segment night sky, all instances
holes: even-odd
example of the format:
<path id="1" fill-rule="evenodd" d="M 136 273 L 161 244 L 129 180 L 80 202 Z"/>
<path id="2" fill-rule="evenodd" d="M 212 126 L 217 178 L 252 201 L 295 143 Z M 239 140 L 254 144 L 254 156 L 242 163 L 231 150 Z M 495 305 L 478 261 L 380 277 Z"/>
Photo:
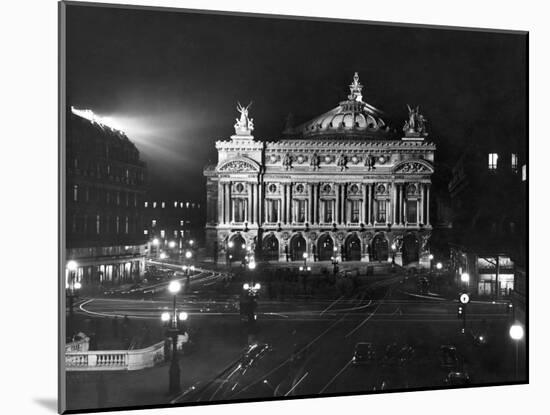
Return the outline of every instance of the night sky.
<path id="1" fill-rule="evenodd" d="M 353 74 L 356 70 L 364 87 L 363 100 L 386 112 L 385 121 L 400 132 L 407 114 L 406 104 L 418 105 L 428 120 L 429 138 L 438 145 L 437 166 L 441 178 L 445 177 L 461 149 L 473 142 L 526 142 L 526 37 L 518 34 L 398 27 L 376 25 L 213 15 L 72 5 L 67 8 L 67 103 L 76 107 L 91 109 L 99 115 L 111 118 L 134 141 L 148 165 L 152 199 L 204 200 L 203 166 L 216 160 L 214 142 L 233 135 L 237 100 L 246 105 L 253 100 L 250 113 L 255 123 L 254 137 L 264 140 L 280 139 L 288 114 L 292 113 L 297 124 L 329 110 L 347 97 Z"/>

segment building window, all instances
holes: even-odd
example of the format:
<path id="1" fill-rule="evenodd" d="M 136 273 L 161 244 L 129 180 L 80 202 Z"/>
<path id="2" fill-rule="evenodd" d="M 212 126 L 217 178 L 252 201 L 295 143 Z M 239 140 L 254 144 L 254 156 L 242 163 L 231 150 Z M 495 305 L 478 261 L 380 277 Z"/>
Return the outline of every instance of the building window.
<path id="1" fill-rule="evenodd" d="M 155 202 L 153 202 L 153 208 L 156 208 L 157 203 Z"/>
<path id="2" fill-rule="evenodd" d="M 161 230 L 160 233 L 161 238 L 164 239 L 165 237 L 165 230 Z"/>
<path id="3" fill-rule="evenodd" d="M 100 234 L 100 215 L 96 215 L 96 234 Z"/>
<path id="4" fill-rule="evenodd" d="M 407 212 L 406 211 L 407 217 L 407 222 L 412 223 L 416 223 L 417 219 L 417 201 L 415 200 L 407 200 L 406 206 Z"/>
<path id="5" fill-rule="evenodd" d="M 351 223 L 358 223 L 360 214 L 359 212 L 360 210 L 360 201 L 358 200 L 352 200 L 351 203 L 351 217 L 350 219 Z"/>
<path id="6" fill-rule="evenodd" d="M 180 220 L 180 226 L 184 226 L 184 221 L 182 220 Z"/>
<path id="7" fill-rule="evenodd" d="M 333 213 L 335 200 L 326 200 L 324 202 L 323 200 L 324 214 L 324 223 L 332 223 L 333 221 Z"/>
<path id="8" fill-rule="evenodd" d="M 125 218 L 125 233 L 128 234 L 129 232 L 129 220 L 127 216 Z"/>
<path id="9" fill-rule="evenodd" d="M 78 200 L 78 185 L 74 185 L 73 188 L 73 201 L 77 202 Z"/>
<path id="10" fill-rule="evenodd" d="M 518 169 L 518 159 L 517 154 L 513 153 L 511 155 L 511 167 L 513 172 L 516 173 Z"/>
<path id="11" fill-rule="evenodd" d="M 176 200 L 174 203 L 174 207 L 177 208 L 178 204 L 178 203 Z"/>
<path id="12" fill-rule="evenodd" d="M 116 195 L 117 205 L 120 205 L 120 192 L 118 191 L 117 190 Z"/>
<path id="13" fill-rule="evenodd" d="M 525 163 L 523 166 L 522 164 L 522 181 L 526 181 L 527 177 L 527 171 Z"/>
<path id="14" fill-rule="evenodd" d="M 495 170 L 497 169 L 498 155 L 497 153 L 489 153 L 488 158 L 488 166 L 489 170 Z"/>
<path id="15" fill-rule="evenodd" d="M 152 227 L 155 227 L 157 223 L 157 221 L 156 220 L 152 220 Z"/>
<path id="16" fill-rule="evenodd" d="M 120 217 L 118 216 L 116 216 L 116 233 L 119 234 L 120 232 Z"/>
<path id="17" fill-rule="evenodd" d="M 267 209 L 267 221 L 270 223 L 274 223 L 278 222 L 278 200 L 271 199 L 267 199 L 266 201 Z"/>
<path id="18" fill-rule="evenodd" d="M 233 200 L 234 206 L 234 221 L 238 223 L 243 222 L 244 222 L 245 218 L 245 216 L 246 200 L 242 198 L 236 198 Z"/>
<path id="19" fill-rule="evenodd" d="M 146 229 L 144 229 L 144 235 L 148 235 L 148 230 Z"/>
<path id="20" fill-rule="evenodd" d="M 189 208 L 189 202 L 186 202 L 186 208 Z"/>
<path id="21" fill-rule="evenodd" d="M 386 222 L 386 204 L 387 206 L 386 200 L 378 200 L 377 203 L 377 222 Z"/>
<path id="22" fill-rule="evenodd" d="M 161 207 L 164 208 L 165 208 L 165 202 L 162 202 Z"/>
<path id="23" fill-rule="evenodd" d="M 306 218 L 306 200 L 298 200 L 296 201 L 297 211 L 297 222 L 300 223 L 304 223 Z"/>
<path id="24" fill-rule="evenodd" d="M 183 202 L 180 202 L 180 208 L 183 208 L 183 204 L 184 206 Z"/>
<path id="25" fill-rule="evenodd" d="M 178 232 L 179 231 L 175 230 L 173 232 L 175 238 L 177 238 L 178 234 Z"/>
<path id="26" fill-rule="evenodd" d="M 144 207 L 147 208 L 148 207 L 148 203 L 146 200 L 144 203 Z"/>

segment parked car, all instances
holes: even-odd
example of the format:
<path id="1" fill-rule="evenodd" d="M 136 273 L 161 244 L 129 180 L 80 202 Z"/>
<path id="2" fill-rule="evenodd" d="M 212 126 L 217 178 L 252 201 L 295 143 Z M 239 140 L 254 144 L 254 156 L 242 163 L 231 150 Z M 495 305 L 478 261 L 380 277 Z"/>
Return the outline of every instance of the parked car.
<path id="1" fill-rule="evenodd" d="M 440 348 L 440 363 L 442 368 L 449 369 L 456 369 L 458 366 L 458 361 L 457 352 L 455 347 L 450 345 L 442 345 Z"/>
<path id="2" fill-rule="evenodd" d="M 470 384 L 470 379 L 468 374 L 464 372 L 452 371 L 451 373 L 450 371 L 444 381 L 445 384 L 451 386 L 459 386 L 466 385 Z"/>
<path id="3" fill-rule="evenodd" d="M 376 356 L 375 348 L 373 344 L 369 342 L 360 342 L 355 345 L 354 354 L 353 353 L 352 363 L 355 365 L 369 363 L 375 360 Z"/>

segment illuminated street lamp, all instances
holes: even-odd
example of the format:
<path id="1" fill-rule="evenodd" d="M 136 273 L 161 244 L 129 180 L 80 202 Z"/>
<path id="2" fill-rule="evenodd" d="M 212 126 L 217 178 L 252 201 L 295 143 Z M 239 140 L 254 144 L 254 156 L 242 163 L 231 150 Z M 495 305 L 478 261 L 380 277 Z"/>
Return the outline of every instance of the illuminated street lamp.
<path id="1" fill-rule="evenodd" d="M 190 275 L 191 271 L 194 271 L 194 266 L 192 270 L 190 264 L 186 264 L 184 269 L 186 272 L 186 282 L 188 286 L 190 282 Z M 190 261 L 192 257 L 192 252 L 188 250 L 188 251 L 185 252 L 185 257 L 187 261 Z"/>
<path id="2" fill-rule="evenodd" d="M 159 244 L 160 243 L 158 238 L 154 238 L 156 239 L 153 239 L 152 243 L 154 244 L 152 245 L 158 246 Z"/>
<path id="3" fill-rule="evenodd" d="M 194 242 L 195 241 L 191 239 L 190 241 L 189 239 L 189 245 L 192 246 L 193 246 Z"/>
<path id="4" fill-rule="evenodd" d="M 439 270 L 441 270 L 443 267 L 442 263 L 440 262 L 439 261 L 436 265 L 436 269 Z"/>
<path id="5" fill-rule="evenodd" d="M 66 287 L 67 289 L 67 295 L 69 302 L 69 312 L 71 319 L 74 313 L 74 298 L 77 294 L 77 291 L 82 287 L 80 282 L 76 281 L 76 273 L 78 269 L 78 263 L 73 260 L 69 260 L 66 266 L 68 273 L 68 278 Z"/>
<path id="6" fill-rule="evenodd" d="M 470 276 L 467 272 L 463 272 L 465 273 L 462 273 L 460 278 L 462 283 L 467 286 L 469 285 L 470 277 Z"/>
<path id="7" fill-rule="evenodd" d="M 392 252 L 392 256 L 391 260 L 392 266 L 392 268 L 395 263 L 395 258 L 397 247 L 398 246 L 394 243 L 392 243 L 391 248 Z"/>
<path id="8" fill-rule="evenodd" d="M 181 283 L 176 280 L 172 280 L 168 286 L 168 290 L 173 296 L 173 309 L 172 314 L 165 312 L 161 314 L 161 319 L 164 323 L 169 324 L 168 333 L 172 339 L 172 357 L 169 372 L 169 393 L 174 394 L 180 392 L 181 388 L 180 377 L 180 371 L 177 352 L 177 342 L 179 330 L 178 323 L 181 318 L 178 318 L 176 305 L 177 295 L 181 289 Z M 187 318 L 187 313 L 185 313 L 185 321 Z"/>
<path id="9" fill-rule="evenodd" d="M 159 256 L 160 259 L 163 260 L 167 258 L 167 254 L 163 252 L 161 252 Z"/>
<path id="10" fill-rule="evenodd" d="M 302 256 L 304 261 L 304 269 L 307 268 L 307 260 L 308 256 L 307 252 L 304 252 Z"/>
<path id="11" fill-rule="evenodd" d="M 170 241 L 168 245 L 171 249 L 175 248 L 176 244 L 176 242 L 172 240 L 173 241 Z"/>
<path id="12" fill-rule="evenodd" d="M 522 325 L 515 323 L 510 327 L 509 332 L 510 337 L 515 343 L 515 377 L 517 381 L 519 370 L 519 342 L 523 339 L 524 335 L 524 330 Z"/>

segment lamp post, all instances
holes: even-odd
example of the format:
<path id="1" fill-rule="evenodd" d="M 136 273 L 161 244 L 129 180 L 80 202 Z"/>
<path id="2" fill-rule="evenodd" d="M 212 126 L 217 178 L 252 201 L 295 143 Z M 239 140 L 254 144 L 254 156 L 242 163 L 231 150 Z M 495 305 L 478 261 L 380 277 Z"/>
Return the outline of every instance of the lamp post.
<path id="1" fill-rule="evenodd" d="M 188 251 L 185 252 L 185 258 L 187 262 L 184 269 L 186 272 L 186 282 L 187 286 L 189 285 L 190 281 L 190 275 L 191 267 L 189 263 L 192 257 L 192 252 L 188 250 Z"/>
<path id="2" fill-rule="evenodd" d="M 306 269 L 307 267 L 307 260 L 308 256 L 307 252 L 304 252 L 302 256 L 304 261 L 304 263 L 303 268 Z"/>
<path id="3" fill-rule="evenodd" d="M 397 247 L 395 243 L 392 243 L 391 247 L 392 253 L 392 261 L 391 259 L 392 265 L 392 269 L 395 264 L 395 259 L 396 251 Z"/>
<path id="4" fill-rule="evenodd" d="M 523 339 L 524 335 L 524 330 L 522 325 L 516 323 L 511 326 L 509 330 L 509 334 L 511 338 L 515 343 L 515 377 L 517 381 L 519 372 L 519 342 Z"/>
<path id="5" fill-rule="evenodd" d="M 169 393 L 174 394 L 180 392 L 181 388 L 180 379 L 180 371 L 177 352 L 177 342 L 179 329 L 178 324 L 179 319 L 177 313 L 177 309 L 176 302 L 178 293 L 181 289 L 181 285 L 179 281 L 175 280 L 170 282 L 168 289 L 173 296 L 173 309 L 172 314 L 168 313 L 163 313 L 161 318 L 165 323 L 169 324 L 168 333 L 172 339 L 172 357 L 169 372 Z M 182 314 L 183 320 L 187 319 L 187 314 Z"/>
<path id="6" fill-rule="evenodd" d="M 462 285 L 466 287 L 467 288 L 469 288 L 470 275 L 466 272 L 465 272 L 461 274 L 461 279 Z"/>
<path id="7" fill-rule="evenodd" d="M 67 294 L 69 301 L 69 312 L 71 319 L 74 312 L 74 298 L 77 292 L 81 287 L 81 283 L 76 280 L 76 272 L 78 268 L 78 263 L 73 260 L 68 261 L 66 266 L 69 273 L 66 288 L 67 286 Z"/>

